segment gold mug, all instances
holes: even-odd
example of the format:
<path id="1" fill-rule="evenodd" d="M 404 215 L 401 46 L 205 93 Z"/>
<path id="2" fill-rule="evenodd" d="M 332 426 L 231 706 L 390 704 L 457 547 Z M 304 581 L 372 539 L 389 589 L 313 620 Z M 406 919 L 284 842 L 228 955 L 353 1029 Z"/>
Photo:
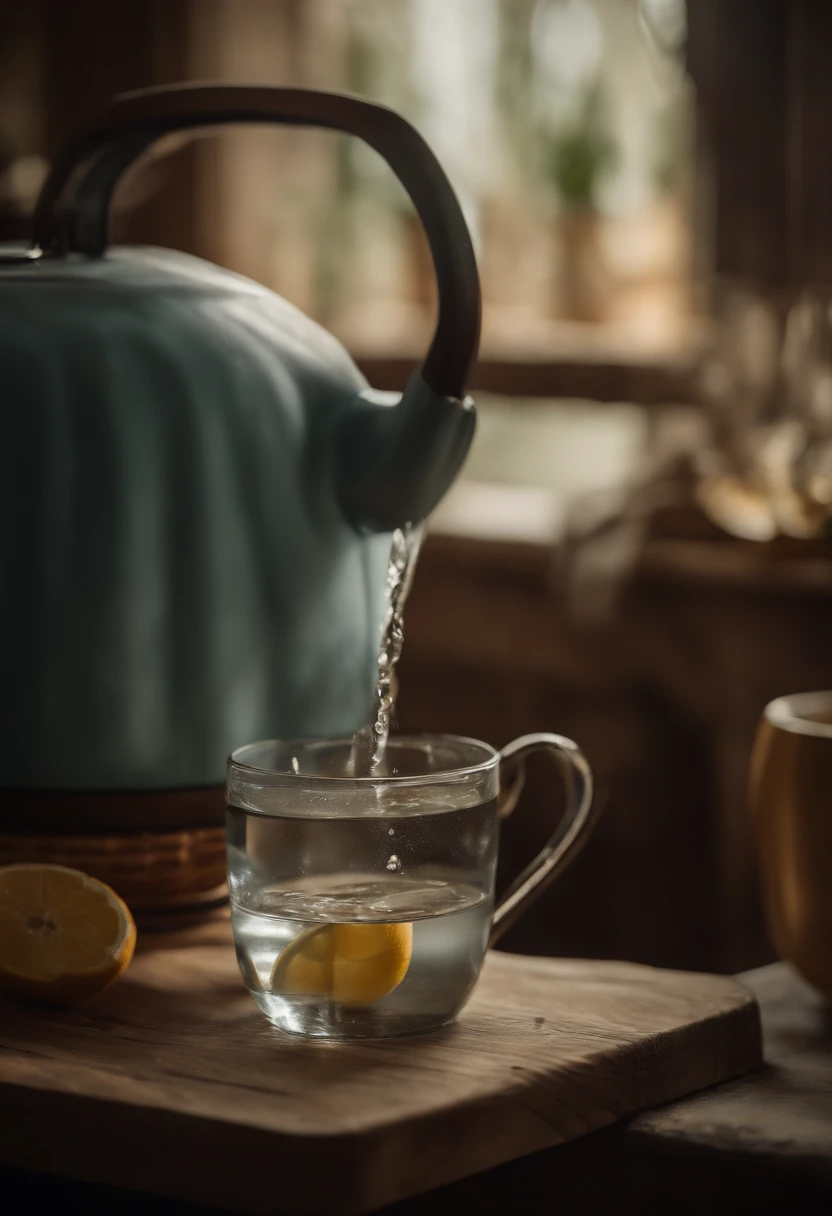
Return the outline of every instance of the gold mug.
<path id="1" fill-rule="evenodd" d="M 780 955 L 828 999 L 832 1002 L 832 691 L 783 696 L 766 706 L 757 733 L 751 765 L 751 807 L 762 880 L 763 897 L 771 940 Z"/>

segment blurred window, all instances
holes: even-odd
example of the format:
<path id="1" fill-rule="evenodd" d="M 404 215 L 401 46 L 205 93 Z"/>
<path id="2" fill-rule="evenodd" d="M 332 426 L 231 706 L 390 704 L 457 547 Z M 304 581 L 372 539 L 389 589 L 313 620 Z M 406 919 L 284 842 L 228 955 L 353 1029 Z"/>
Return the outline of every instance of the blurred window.
<path id="1" fill-rule="evenodd" d="M 549 358 L 567 339 L 575 348 L 625 345 L 630 357 L 651 356 L 683 346 L 690 330 L 691 264 L 691 92 L 682 64 L 686 27 L 685 0 L 351 0 L 337 7 L 322 6 L 328 55 L 315 60 L 314 84 L 351 89 L 402 110 L 431 141 L 455 186 L 471 225 L 480 261 L 485 301 L 483 354 L 508 358 Z M 306 135 L 318 153 L 317 180 L 330 183 L 311 207 L 302 173 L 276 201 L 276 233 L 280 248 L 272 259 L 272 285 L 308 308 L 358 355 L 418 354 L 431 327 L 433 299 L 432 271 L 422 235 L 400 190 L 378 158 L 358 144 Z M 314 21 L 306 24 L 305 38 L 317 38 Z"/>

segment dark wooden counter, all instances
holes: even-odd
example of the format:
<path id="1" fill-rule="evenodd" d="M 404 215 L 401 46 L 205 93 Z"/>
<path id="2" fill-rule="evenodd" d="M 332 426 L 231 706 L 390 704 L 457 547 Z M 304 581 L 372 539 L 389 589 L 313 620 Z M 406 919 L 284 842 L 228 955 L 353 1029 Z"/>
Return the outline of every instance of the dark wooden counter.
<path id="1" fill-rule="evenodd" d="M 476 736 L 498 746 L 528 731 L 552 730 L 578 740 L 590 763 L 606 805 L 594 836 L 576 863 L 506 937 L 505 948 L 524 953 L 625 958 L 661 966 L 736 973 L 774 961 L 761 914 L 747 803 L 748 764 L 757 722 L 766 702 L 787 691 L 832 687 L 832 557 L 820 545 L 759 545 L 729 541 L 651 539 L 619 585 L 607 615 L 588 621 L 585 609 L 590 549 L 583 551 L 584 589 L 575 607 L 577 568 L 566 578 L 565 553 L 533 536 L 524 542 L 432 534 L 425 545 L 407 609 L 407 639 L 400 667 L 399 727 L 403 730 L 442 730 Z M 509 882 L 542 844 L 559 804 L 560 788 L 545 762 L 529 764 L 526 797 L 501 834 L 500 881 Z M 530 525 L 544 513 L 540 501 L 531 499 Z M 593 558 L 602 567 L 606 549 L 599 545 Z"/>

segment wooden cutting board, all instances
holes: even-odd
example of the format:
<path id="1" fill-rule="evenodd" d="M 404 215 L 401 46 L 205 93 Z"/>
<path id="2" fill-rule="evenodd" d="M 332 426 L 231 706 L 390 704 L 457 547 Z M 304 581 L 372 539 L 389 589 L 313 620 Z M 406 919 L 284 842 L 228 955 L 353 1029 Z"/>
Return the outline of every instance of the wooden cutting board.
<path id="1" fill-rule="evenodd" d="M 761 1062 L 759 1011 L 751 994 L 730 978 L 664 971 L 629 964 L 541 959 L 491 953 L 474 997 L 457 1024 L 423 1037 L 356 1044 L 312 1043 L 284 1036 L 266 1022 L 241 984 L 225 918 L 184 934 L 147 940 L 124 979 L 82 1010 L 66 1013 L 0 1003 L 0 1161 L 8 1165 L 106 1184 L 130 1187 L 243 1212 L 365 1212 L 537 1150 L 583 1135 L 615 1120 L 750 1070 Z"/>

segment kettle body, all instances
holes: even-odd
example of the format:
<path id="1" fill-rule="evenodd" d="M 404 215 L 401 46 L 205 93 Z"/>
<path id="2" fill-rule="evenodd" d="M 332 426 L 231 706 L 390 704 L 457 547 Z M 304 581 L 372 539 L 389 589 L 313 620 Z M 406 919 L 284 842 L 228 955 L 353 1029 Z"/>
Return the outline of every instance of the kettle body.
<path id="1" fill-rule="evenodd" d="M 0 782 L 8 788 L 101 789 L 187 788 L 221 783 L 228 748 L 268 734 L 285 737 L 352 732 L 365 720 L 373 691 L 374 656 L 383 606 L 388 534 L 354 528 L 337 499 L 332 436 L 367 383 L 332 336 L 272 292 L 226 271 L 174 251 L 116 249 L 97 259 L 72 256 L 33 267 L 12 263 L 0 271 L 0 356 L 4 439 L 0 452 L 0 567 L 5 573 L 0 619 L 6 643 L 0 663 L 10 713 L 0 737 Z"/>
<path id="2" fill-rule="evenodd" d="M 258 738 L 349 734 L 365 723 L 372 701 L 391 530 L 425 517 L 457 473 L 473 434 L 474 412 L 462 389 L 479 332 L 479 291 L 470 239 L 455 198 L 437 162 L 415 131 L 396 114 L 357 98 L 299 90 L 221 86 L 179 86 L 120 97 L 54 165 L 34 215 L 34 240 L 30 250 L 0 250 L 0 415 L 3 427 L 0 532 L 2 676 L 8 718 L 0 737 L 0 791 L 159 791 L 219 787 L 229 750 Z M 400 177 L 425 225 L 439 284 L 439 314 L 432 348 L 401 397 L 374 393 L 335 338 L 266 288 L 192 257 L 156 248 L 108 248 L 107 215 L 119 175 L 155 140 L 172 131 L 258 121 L 321 126 L 358 135 L 382 154 Z"/>

